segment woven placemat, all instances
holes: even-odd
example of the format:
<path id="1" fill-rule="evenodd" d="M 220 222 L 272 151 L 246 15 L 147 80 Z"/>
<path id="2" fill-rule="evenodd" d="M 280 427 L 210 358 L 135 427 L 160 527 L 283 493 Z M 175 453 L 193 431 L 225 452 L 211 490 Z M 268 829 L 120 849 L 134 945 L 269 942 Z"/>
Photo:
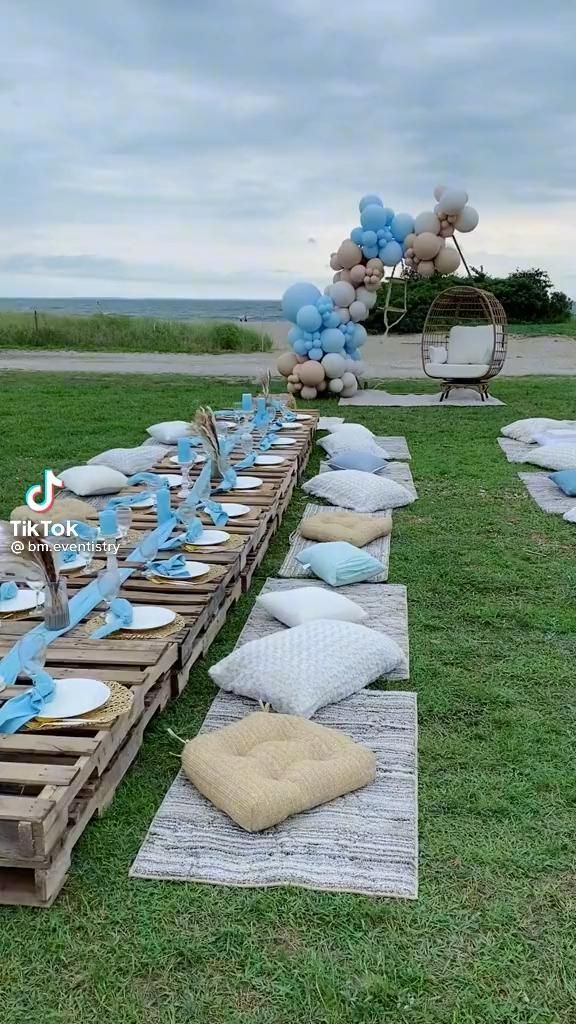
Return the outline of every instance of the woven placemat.
<path id="1" fill-rule="evenodd" d="M 134 696 L 131 690 L 115 681 L 107 681 L 106 685 L 110 688 L 110 696 L 102 706 L 76 718 L 58 719 L 34 719 L 27 723 L 26 728 L 32 731 L 46 731 L 63 728 L 86 729 L 92 730 L 110 725 L 119 717 L 129 711 L 133 703 Z"/>
<path id="2" fill-rule="evenodd" d="M 221 579 L 227 574 L 228 566 L 210 566 L 210 570 L 200 576 L 189 579 L 185 578 L 171 578 L 159 575 L 147 575 L 147 579 L 159 586 L 164 587 L 176 584 L 186 587 L 192 587 L 199 584 L 204 585 Z"/>
<path id="3" fill-rule="evenodd" d="M 228 550 L 236 550 L 242 547 L 245 542 L 245 538 L 240 535 L 230 535 L 226 542 L 215 545 L 197 545 L 193 543 L 183 545 L 183 551 L 200 554 L 204 551 L 209 552 Z"/>
<path id="4" fill-rule="evenodd" d="M 143 639 L 159 639 L 168 637 L 176 634 L 186 627 L 186 622 L 184 618 L 177 613 L 175 619 L 170 623 L 165 626 L 159 628 L 140 631 L 127 630 L 119 629 L 112 633 L 107 635 L 116 639 L 121 637 L 126 640 Z M 89 638 L 91 633 L 105 624 L 105 615 L 97 615 L 88 620 L 85 627 Z"/>

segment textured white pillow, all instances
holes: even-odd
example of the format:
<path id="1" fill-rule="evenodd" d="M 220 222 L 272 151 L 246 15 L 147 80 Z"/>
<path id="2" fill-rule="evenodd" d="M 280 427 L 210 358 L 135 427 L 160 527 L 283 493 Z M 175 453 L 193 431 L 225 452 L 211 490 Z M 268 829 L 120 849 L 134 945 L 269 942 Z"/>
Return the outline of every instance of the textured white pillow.
<path id="1" fill-rule="evenodd" d="M 126 486 L 128 480 L 124 474 L 114 469 L 104 466 L 83 465 L 66 469 L 59 476 L 67 489 L 80 496 L 92 496 L 116 493 Z"/>
<path id="2" fill-rule="evenodd" d="M 180 437 L 192 435 L 192 427 L 190 422 L 182 421 L 166 421 L 151 426 L 147 429 L 147 433 L 156 440 L 164 444 L 175 444 Z"/>
<path id="3" fill-rule="evenodd" d="M 316 443 L 331 457 L 339 453 L 347 451 L 363 451 L 386 459 L 390 458 L 389 453 L 374 440 L 373 436 L 350 430 L 334 432 L 321 439 Z"/>
<path id="4" fill-rule="evenodd" d="M 429 350 L 429 362 L 436 364 L 443 364 L 447 362 L 448 358 L 448 349 L 444 346 L 431 346 Z"/>
<path id="5" fill-rule="evenodd" d="M 564 420 L 559 420 L 541 417 L 539 418 L 533 418 L 521 419 L 501 428 L 501 434 L 507 437 L 526 443 L 534 443 L 536 435 L 550 428 L 557 429 L 568 428 L 572 428 L 576 429 L 576 421 Z"/>
<path id="6" fill-rule="evenodd" d="M 286 630 L 281 630 L 261 639 L 250 641 L 208 670 L 213 682 L 224 690 L 270 704 L 278 712 L 310 718 L 319 708 L 344 699 L 384 675 L 393 671 L 403 661 L 403 652 L 396 642 L 386 635 L 358 624 L 331 620 L 317 620 Z"/>
<path id="7" fill-rule="evenodd" d="M 406 488 L 390 478 L 355 470 L 342 470 L 319 474 L 304 484 L 303 489 L 305 493 L 314 495 L 325 499 L 334 505 L 360 512 L 373 512 L 408 505 L 416 499 Z"/>
<path id="8" fill-rule="evenodd" d="M 332 431 L 337 427 L 344 424 L 344 418 L 340 417 L 320 417 L 318 421 L 318 429 Z"/>
<path id="9" fill-rule="evenodd" d="M 566 443 L 571 445 L 576 443 L 576 429 L 572 430 L 551 429 L 534 435 L 534 439 L 535 443 L 541 446 L 552 444 L 557 444 Z"/>
<path id="10" fill-rule="evenodd" d="M 103 465 L 124 473 L 128 476 L 149 470 L 165 456 L 165 449 L 160 446 L 141 446 L 132 448 L 117 448 L 106 451 L 88 460 L 88 465 Z"/>
<path id="11" fill-rule="evenodd" d="M 289 627 L 299 626 L 306 622 L 320 619 L 345 621 L 359 623 L 367 617 L 366 611 L 357 604 L 344 596 L 319 587 L 307 586 L 299 588 L 260 594 L 256 599 L 256 603 L 263 608 L 272 616 Z"/>
<path id="12" fill-rule="evenodd" d="M 554 470 L 576 469 L 576 443 L 568 444 L 557 444 L 555 443 L 536 448 L 526 456 L 526 461 L 542 467 Z"/>
<path id="13" fill-rule="evenodd" d="M 362 424 L 360 424 L 343 421 L 342 423 L 336 425 L 331 429 L 331 433 L 337 433 L 342 434 L 355 432 L 358 437 L 362 435 L 367 438 L 374 438 L 375 434 Z"/>
<path id="14" fill-rule="evenodd" d="M 492 327 L 479 325 L 473 326 L 457 325 L 451 328 L 448 343 L 447 363 L 460 364 L 482 364 L 489 363 L 492 357 L 494 342 L 494 333 Z"/>
<path id="15" fill-rule="evenodd" d="M 568 522 L 576 523 L 576 506 L 567 512 L 563 515 L 563 519 Z"/>

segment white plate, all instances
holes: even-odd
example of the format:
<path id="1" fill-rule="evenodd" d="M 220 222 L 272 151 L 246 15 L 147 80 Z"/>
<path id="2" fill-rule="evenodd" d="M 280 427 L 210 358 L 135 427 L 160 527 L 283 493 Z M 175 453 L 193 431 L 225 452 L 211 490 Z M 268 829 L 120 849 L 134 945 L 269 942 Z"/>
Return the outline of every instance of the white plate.
<path id="1" fill-rule="evenodd" d="M 182 486 L 182 476 L 178 474 L 164 473 L 157 474 L 167 481 L 170 489 Z"/>
<path id="2" fill-rule="evenodd" d="M 62 561 L 58 556 L 56 559 L 56 563 L 58 568 L 61 573 L 66 573 L 83 567 L 88 563 L 85 555 L 81 553 L 78 553 L 73 560 L 66 562 Z"/>
<path id="3" fill-rule="evenodd" d="M 179 582 L 184 582 L 189 579 L 204 575 L 210 570 L 211 566 L 205 563 L 191 560 L 185 560 L 185 564 L 188 572 L 188 576 L 184 576 L 172 577 L 158 573 L 157 575 L 168 581 Z"/>
<path id="4" fill-rule="evenodd" d="M 194 448 L 191 453 L 195 455 L 194 464 L 205 462 L 206 460 L 206 456 L 197 452 L 197 455 Z M 173 464 L 180 465 L 179 460 L 177 455 L 175 455 L 170 457 L 169 461 Z"/>
<path id="5" fill-rule="evenodd" d="M 129 631 L 134 631 L 160 628 L 174 621 L 176 616 L 174 611 L 160 606 L 135 606 L 133 609 L 133 617 L 130 625 L 122 626 L 122 630 Z"/>
<path id="6" fill-rule="evenodd" d="M 263 481 L 261 478 L 249 476 L 238 476 L 237 480 L 232 489 L 235 490 L 249 490 L 256 489 L 262 485 Z"/>
<path id="7" fill-rule="evenodd" d="M 224 531 L 207 529 L 202 531 L 202 532 L 196 540 L 192 542 L 195 545 L 202 545 L 211 546 L 225 543 L 229 539 L 230 534 Z"/>
<path id="8" fill-rule="evenodd" d="M 264 454 L 258 456 L 255 461 L 255 465 L 271 466 L 278 465 L 284 462 L 285 460 L 284 456 L 274 455 L 270 455 Z"/>
<path id="9" fill-rule="evenodd" d="M 298 429 L 300 425 L 296 422 L 291 422 L 284 424 L 280 424 L 280 429 L 286 430 L 293 429 Z"/>
<path id="10" fill-rule="evenodd" d="M 302 421 L 311 420 L 313 417 L 309 414 L 298 413 L 296 416 L 296 420 Z"/>
<path id="11" fill-rule="evenodd" d="M 17 595 L 11 599 L 0 601 L 0 614 L 7 614 L 32 608 L 34 608 L 36 603 L 36 595 L 33 589 L 23 588 L 18 590 Z M 44 592 L 38 592 L 37 596 L 39 605 L 44 604 Z"/>
<path id="12" fill-rule="evenodd" d="M 226 428 L 231 429 L 236 427 L 236 423 L 233 421 L 217 419 L 217 427 L 218 429 L 222 428 Z"/>
<path id="13" fill-rule="evenodd" d="M 131 504 L 128 508 L 132 509 L 149 508 L 155 506 L 156 502 L 155 496 L 151 496 L 144 498 L 138 502 Z"/>
<path id="14" fill-rule="evenodd" d="M 108 699 L 110 695 L 110 690 L 108 686 L 99 680 L 89 678 L 75 677 L 61 680 L 55 680 L 55 691 L 37 717 L 41 719 L 52 718 L 69 718 L 81 715 L 101 707 Z"/>
<path id="15" fill-rule="evenodd" d="M 229 518 L 237 518 L 246 515 L 252 511 L 251 507 L 238 503 L 233 503 L 219 502 L 222 508 Z"/>
<path id="16" fill-rule="evenodd" d="M 272 445 L 277 446 L 281 446 L 283 447 L 297 444 L 297 439 L 290 437 L 286 437 L 282 437 L 274 438 L 271 442 Z"/>

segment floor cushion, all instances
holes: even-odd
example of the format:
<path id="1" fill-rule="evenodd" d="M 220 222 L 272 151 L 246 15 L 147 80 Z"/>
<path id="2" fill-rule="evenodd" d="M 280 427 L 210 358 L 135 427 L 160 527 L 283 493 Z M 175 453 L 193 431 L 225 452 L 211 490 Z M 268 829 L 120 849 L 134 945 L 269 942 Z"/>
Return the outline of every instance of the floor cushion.
<path id="1" fill-rule="evenodd" d="M 336 431 L 320 439 L 317 443 L 330 457 L 349 451 L 362 451 L 383 459 L 391 458 L 389 453 L 375 441 L 374 437 L 368 433 L 357 433 L 355 429 L 348 429 Z"/>
<path id="2" fill-rule="evenodd" d="M 449 379 L 479 379 L 485 376 L 489 368 L 487 364 L 469 364 L 463 363 L 459 364 L 447 362 L 443 364 L 427 363 L 425 368 L 428 375 L 434 378 Z"/>
<path id="3" fill-rule="evenodd" d="M 335 587 L 367 581 L 383 572 L 384 566 L 380 561 L 368 553 L 345 541 L 334 541 L 316 544 L 301 551 L 296 555 L 296 559 L 300 564 L 309 569 L 318 577 L 331 586 Z"/>
<path id="4" fill-rule="evenodd" d="M 540 432 L 534 435 L 534 442 L 540 446 L 551 444 L 576 444 L 576 428 L 570 429 L 550 429 L 546 431 Z"/>
<path id="5" fill-rule="evenodd" d="M 10 514 L 10 521 L 55 522 L 66 522 L 67 520 L 84 521 L 88 518 L 95 518 L 97 514 L 93 506 L 77 498 L 67 497 L 56 497 L 51 509 L 47 512 L 35 512 L 24 505 L 16 507 Z"/>
<path id="6" fill-rule="evenodd" d="M 331 511 L 327 511 L 303 518 L 299 526 L 299 531 L 302 537 L 319 542 L 340 541 L 347 541 L 351 544 L 362 547 L 380 537 L 387 536 L 392 532 L 392 517 L 387 514 L 376 516 L 348 511 Z"/>
<path id="7" fill-rule="evenodd" d="M 501 434 L 506 437 L 525 443 L 535 443 L 536 435 L 549 429 L 576 428 L 576 421 L 562 420 L 540 417 L 522 419 L 513 422 L 501 428 Z"/>
<path id="8" fill-rule="evenodd" d="M 69 468 L 60 473 L 60 478 L 68 490 L 82 497 L 117 493 L 127 485 L 127 478 L 123 473 L 105 466 L 95 466 L 83 465 Z"/>
<path id="9" fill-rule="evenodd" d="M 307 586 L 294 589 L 269 592 L 259 595 L 256 599 L 256 604 L 263 608 L 267 613 L 290 628 L 317 619 L 333 619 L 341 621 L 362 622 L 367 616 L 367 612 L 359 605 L 342 595 L 328 591 L 323 587 Z"/>
<path id="10" fill-rule="evenodd" d="M 404 659 L 403 652 L 396 642 L 384 634 L 355 623 L 330 620 L 316 620 L 251 641 L 237 648 L 208 671 L 214 683 L 226 691 L 269 704 L 280 713 L 300 715 L 309 719 L 321 707 L 341 700 L 360 690 L 378 678 L 393 671 Z"/>
<path id="11" fill-rule="evenodd" d="M 331 472 L 318 474 L 303 485 L 304 492 L 325 499 L 335 505 L 361 512 L 373 512 L 408 505 L 416 499 L 405 487 L 388 477 L 371 474 L 355 470 L 339 470 Z"/>
<path id="12" fill-rule="evenodd" d="M 572 497 L 576 497 L 576 469 L 569 469 L 555 472 L 549 475 L 549 479 L 556 484 L 565 495 Z"/>
<path id="13" fill-rule="evenodd" d="M 149 470 L 165 457 L 165 449 L 161 446 L 154 447 L 145 445 L 131 448 L 114 448 L 99 454 L 88 460 L 88 465 L 103 465 L 119 471 L 128 476 Z"/>
<path id="14" fill-rule="evenodd" d="M 576 469 L 576 443 L 574 444 L 554 444 L 538 447 L 528 453 L 525 457 L 526 461 L 545 468 L 555 470 Z"/>
<path id="15" fill-rule="evenodd" d="M 337 452 L 330 461 L 330 468 L 338 470 L 351 469 L 372 473 L 378 473 L 387 467 L 387 460 L 367 451 L 353 449 L 353 450 Z"/>
<path id="16" fill-rule="evenodd" d="M 154 439 L 163 444 L 175 444 L 180 437 L 189 436 L 192 432 L 192 426 L 190 422 L 184 421 L 166 421 L 152 425 L 147 429 L 147 433 Z"/>
<path id="17" fill-rule="evenodd" d="M 366 785 L 375 779 L 376 759 L 374 752 L 354 742 L 343 733 L 290 715 L 256 712 L 221 729 L 200 735 L 187 742 L 182 753 L 182 770 L 200 793 L 246 831 L 257 832 L 275 825 L 292 815 L 327 802 Z"/>

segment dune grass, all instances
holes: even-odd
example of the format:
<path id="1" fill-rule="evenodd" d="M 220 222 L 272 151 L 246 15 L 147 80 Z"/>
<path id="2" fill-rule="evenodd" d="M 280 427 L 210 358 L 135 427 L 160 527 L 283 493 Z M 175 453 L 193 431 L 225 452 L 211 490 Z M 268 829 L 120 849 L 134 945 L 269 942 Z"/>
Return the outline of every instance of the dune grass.
<path id="1" fill-rule="evenodd" d="M 569 320 L 560 322 L 548 323 L 510 323 L 509 330 L 511 334 L 533 337 L 542 336 L 564 336 L 576 338 L 576 317 L 572 316 Z"/>
<path id="2" fill-rule="evenodd" d="M 251 327 L 227 321 L 213 321 L 191 322 L 162 320 L 113 314 L 98 314 L 90 316 L 61 316 L 43 313 L 17 313 L 1 312 L 0 317 L 0 348 L 17 348 L 43 350 L 58 349 L 86 352 L 136 352 L 195 353 L 255 352 L 272 350 L 272 342 L 269 335 Z"/>
<path id="3" fill-rule="evenodd" d="M 2 1024 L 102 1024 L 342 1024 L 566 1024 L 574 1019 L 576 984 L 574 837 L 574 668 L 576 625 L 574 602 L 574 527 L 537 509 L 495 441 L 501 425 L 526 415 L 566 416 L 574 408 L 572 378 L 498 380 L 493 391 L 508 405 L 481 409 L 344 409 L 339 412 L 381 434 L 406 434 L 420 500 L 394 514 L 390 582 L 408 585 L 412 679 L 404 685 L 419 692 L 420 897 L 416 903 L 292 889 L 246 889 L 128 880 L 128 869 L 178 766 L 168 726 L 184 737 L 195 734 L 215 693 L 206 668 L 230 651 L 265 578 L 276 573 L 306 501 L 298 492 L 249 594 L 236 606 L 205 660 L 194 668 L 187 691 L 149 729 L 142 749 L 104 818 L 92 823 L 74 852 L 71 877 L 51 911 L 0 908 L 0 998 Z M 179 378 L 30 375 L 5 373 L 0 407 L 2 514 L 6 514 L 44 467 L 80 461 L 105 448 L 140 441 L 149 422 L 188 416 L 199 402 L 228 406 L 242 386 Z M 387 381 L 394 391 L 434 390 L 432 385 Z M 319 466 L 316 451 L 308 474 Z"/>

